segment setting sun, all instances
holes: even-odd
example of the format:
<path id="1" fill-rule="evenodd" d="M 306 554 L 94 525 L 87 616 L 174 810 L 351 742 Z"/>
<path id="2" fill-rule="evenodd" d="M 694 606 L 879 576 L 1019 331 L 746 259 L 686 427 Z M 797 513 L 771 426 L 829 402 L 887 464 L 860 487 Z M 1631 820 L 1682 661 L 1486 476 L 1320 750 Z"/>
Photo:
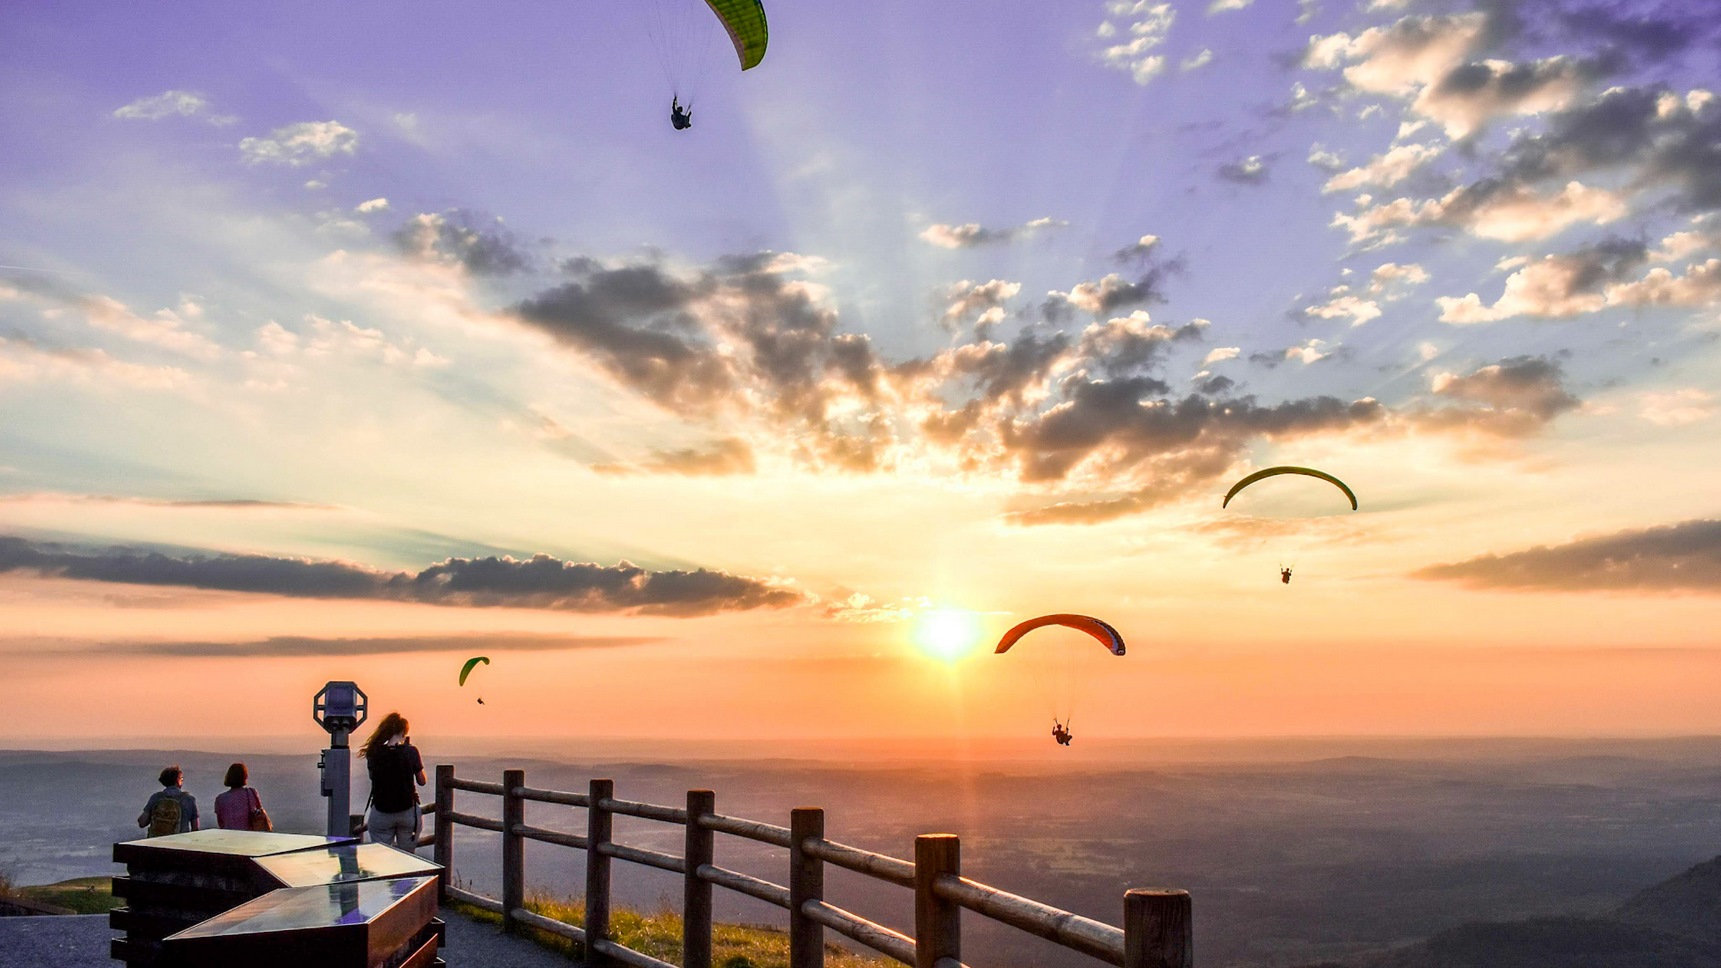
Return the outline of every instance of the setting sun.
<path id="1" fill-rule="evenodd" d="M 928 655 L 948 661 L 959 658 L 969 653 L 977 644 L 980 632 L 978 620 L 973 612 L 955 609 L 939 609 L 927 613 L 919 620 L 914 633 L 915 643 Z"/>

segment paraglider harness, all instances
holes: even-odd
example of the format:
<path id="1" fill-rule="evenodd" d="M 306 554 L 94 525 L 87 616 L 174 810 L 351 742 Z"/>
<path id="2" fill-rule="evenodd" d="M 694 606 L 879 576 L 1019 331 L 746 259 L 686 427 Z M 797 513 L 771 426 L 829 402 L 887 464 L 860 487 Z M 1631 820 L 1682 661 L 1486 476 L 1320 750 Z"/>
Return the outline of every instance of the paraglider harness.
<path id="1" fill-rule="evenodd" d="M 1059 745 L 1068 746 L 1073 738 L 1073 734 L 1066 726 L 1055 719 L 1052 735 Z"/>
<path id="2" fill-rule="evenodd" d="M 672 109 L 671 116 L 672 126 L 677 130 L 684 130 L 691 127 L 691 107 L 683 108 L 679 103 L 678 94 L 672 97 Z"/>
<path id="3" fill-rule="evenodd" d="M 1292 577 L 1292 568 L 1281 566 L 1280 571 L 1282 583 L 1289 584 Z"/>

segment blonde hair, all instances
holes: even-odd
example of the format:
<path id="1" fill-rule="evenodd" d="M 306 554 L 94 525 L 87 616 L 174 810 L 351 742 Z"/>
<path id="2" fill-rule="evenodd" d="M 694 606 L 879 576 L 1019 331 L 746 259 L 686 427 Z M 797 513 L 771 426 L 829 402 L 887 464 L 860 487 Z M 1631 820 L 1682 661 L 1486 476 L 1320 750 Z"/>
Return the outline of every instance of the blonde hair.
<path id="1" fill-rule="evenodd" d="M 397 712 L 390 711 L 381 721 L 362 745 L 359 753 L 360 757 L 367 757 L 377 748 L 385 744 L 396 736 L 405 737 L 409 729 L 409 722 Z"/>

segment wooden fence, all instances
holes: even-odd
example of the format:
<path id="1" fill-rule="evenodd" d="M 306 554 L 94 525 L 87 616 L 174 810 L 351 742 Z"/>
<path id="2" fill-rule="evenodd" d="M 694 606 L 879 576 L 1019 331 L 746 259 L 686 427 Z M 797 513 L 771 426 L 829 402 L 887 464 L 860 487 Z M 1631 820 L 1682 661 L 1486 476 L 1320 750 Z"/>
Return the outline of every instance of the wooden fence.
<path id="1" fill-rule="evenodd" d="M 683 968 L 712 968 L 712 887 L 722 887 L 787 910 L 791 968 L 824 968 L 826 928 L 915 968 L 962 968 L 960 914 L 965 909 L 1119 968 L 1193 968 L 1190 895 L 1182 890 L 1134 889 L 1125 892 L 1122 929 L 961 877 L 958 836 L 940 833 L 917 836 L 913 862 L 826 840 L 823 808 L 795 808 L 786 827 L 717 814 L 712 790 L 689 790 L 684 808 L 616 799 L 612 779 L 593 779 L 585 794 L 527 787 L 523 770 L 506 770 L 500 783 L 455 778 L 453 765 L 436 768 L 434 832 L 427 838 L 441 867 L 443 896 L 502 915 L 505 931 L 528 926 L 583 944 L 588 968 L 676 968 L 614 942 L 609 935 L 611 860 L 625 861 L 683 875 Z M 586 851 L 585 925 L 574 926 L 525 909 L 525 841 L 530 840 Z M 826 863 L 914 891 L 914 931 L 912 937 L 826 902 L 823 887 Z M 502 834 L 502 899 L 490 898 L 452 885 L 456 824 Z M 789 857 L 786 887 L 714 864 L 714 844 L 717 833 L 787 849 Z M 684 827 L 684 852 L 679 856 L 615 843 L 611 834 L 617 814 Z M 527 801 L 586 809 L 586 834 L 564 833 L 525 823 Z M 502 798 L 500 820 L 455 810 L 456 790 Z"/>

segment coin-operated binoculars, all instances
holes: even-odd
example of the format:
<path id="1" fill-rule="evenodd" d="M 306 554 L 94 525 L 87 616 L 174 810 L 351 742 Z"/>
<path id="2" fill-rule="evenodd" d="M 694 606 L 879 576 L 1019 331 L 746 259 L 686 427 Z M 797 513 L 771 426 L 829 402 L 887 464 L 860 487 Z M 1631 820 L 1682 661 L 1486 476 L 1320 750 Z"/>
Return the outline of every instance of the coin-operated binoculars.
<path id="1" fill-rule="evenodd" d="M 313 698 L 313 720 L 331 735 L 330 746 L 322 751 L 318 766 L 321 773 L 321 795 L 328 799 L 326 834 L 332 837 L 350 837 L 352 824 L 350 817 L 351 789 L 351 758 L 348 743 L 349 734 L 366 720 L 368 712 L 366 695 L 353 681 L 329 681 Z"/>

